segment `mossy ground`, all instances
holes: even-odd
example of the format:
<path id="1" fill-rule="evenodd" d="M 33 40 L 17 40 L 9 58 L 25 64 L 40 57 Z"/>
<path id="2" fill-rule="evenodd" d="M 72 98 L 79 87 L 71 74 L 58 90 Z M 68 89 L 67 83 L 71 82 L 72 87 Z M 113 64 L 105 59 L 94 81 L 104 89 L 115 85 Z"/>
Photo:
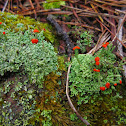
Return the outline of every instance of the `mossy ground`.
<path id="1" fill-rule="evenodd" d="M 41 126 L 46 125 L 51 126 L 49 125 L 58 126 L 84 126 L 84 124 L 77 118 L 71 121 L 70 116 L 73 112 L 68 103 L 65 92 L 65 87 L 67 68 L 65 67 L 65 63 L 64 59 L 66 59 L 66 55 L 58 56 L 59 68 L 56 72 L 51 73 L 45 77 L 44 85 L 42 89 L 39 89 L 34 85 L 27 82 L 27 75 L 24 75 L 21 70 L 16 73 L 12 72 L 13 73 L 6 73 L 0 81 L 1 89 L 5 91 L 5 83 L 11 82 L 11 88 L 7 94 L 1 93 L 0 98 L 2 98 L 0 103 L 1 115 L 2 113 L 6 115 L 3 120 L 3 115 L 0 119 L 0 125 L 5 126 L 9 126 L 8 122 L 6 122 L 10 120 L 11 111 L 9 114 L 9 110 L 12 109 L 17 108 L 18 111 L 13 111 L 15 112 L 12 121 L 10 125 L 12 125 L 14 120 L 19 119 L 14 124 L 26 125 L 31 126 L 29 125 Z M 105 95 L 101 94 L 101 96 L 96 99 L 92 99 L 86 104 L 82 104 L 78 107 L 76 97 L 72 97 L 72 101 L 79 113 L 86 119 L 90 122 L 92 126 L 110 126 L 114 125 L 123 126 L 126 124 L 126 87 L 123 83 L 117 87 L 117 92 L 113 91 L 111 95 Z M 51 31 L 51 26 L 47 24 L 44 24 L 29 18 L 29 17 L 24 18 L 23 16 L 16 16 L 6 13 L 2 13 L 0 19 L 0 21 L 6 24 L 5 28 L 14 29 L 16 32 L 20 29 L 15 29 L 15 25 L 21 23 L 25 25 L 21 30 L 25 30 L 29 28 L 41 30 L 42 28 L 47 29 L 44 33 L 46 39 L 54 44 L 57 51 L 58 45 L 57 43 L 58 41 Z M 10 97 L 10 95 L 13 91 L 18 82 L 20 82 L 24 84 L 27 83 L 27 90 L 23 90 L 16 92 L 15 96 L 15 100 Z M 23 98 L 24 100 L 24 106 L 30 107 L 26 109 L 27 111 L 23 111 L 23 106 L 17 104 Z M 4 102 L 9 102 L 12 104 L 7 107 L 7 112 L 3 107 Z M 32 113 L 32 104 L 36 105 L 33 108 L 33 114 L 28 115 L 28 110 Z M 47 116 L 43 116 L 43 112 L 47 112 Z M 19 112 L 22 112 L 22 115 L 19 117 Z M 31 96 L 32 93 L 32 98 Z"/>

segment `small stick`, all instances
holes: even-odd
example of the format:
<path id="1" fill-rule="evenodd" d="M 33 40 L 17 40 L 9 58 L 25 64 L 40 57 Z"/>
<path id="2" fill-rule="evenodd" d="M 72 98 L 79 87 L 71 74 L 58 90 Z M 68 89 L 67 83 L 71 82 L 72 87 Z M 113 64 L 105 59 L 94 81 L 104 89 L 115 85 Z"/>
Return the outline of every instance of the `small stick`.
<path id="1" fill-rule="evenodd" d="M 99 0 L 94 0 L 94 1 L 104 4 L 112 6 L 123 7 L 125 7 L 126 6 L 124 2 L 123 1 L 123 5 L 118 4 L 121 2 L 117 1 L 119 2 L 115 4 L 115 3 L 106 2 L 102 0 L 103 1 Z M 114 0 L 114 1 L 115 1 L 116 0 Z"/>
<path id="2" fill-rule="evenodd" d="M 121 24 L 120 22 L 120 26 L 119 26 L 116 34 L 112 41 L 113 43 L 115 39 L 116 39 L 119 32 L 125 20 L 126 16 L 126 13 L 125 16 L 123 18 Z M 121 44 L 123 45 L 122 42 Z M 126 48 L 125 45 L 124 47 Z M 119 42 L 120 42 L 120 41 L 119 40 Z"/>
<path id="3" fill-rule="evenodd" d="M 64 32 L 60 25 L 56 22 L 55 18 L 51 15 L 48 15 L 47 20 L 48 21 L 54 26 L 57 32 L 58 36 L 59 36 L 65 41 L 67 48 L 68 57 L 71 57 L 72 51 L 72 45 L 71 40 L 65 31 Z"/>
<path id="4" fill-rule="evenodd" d="M 96 19 L 97 21 L 103 25 L 103 28 L 104 26 L 106 30 L 107 29 L 114 37 L 114 35 L 103 23 Z M 120 41 L 118 37 L 116 35 L 116 39 L 126 48 L 125 44 L 121 41 Z"/>
<path id="5" fill-rule="evenodd" d="M 104 13 L 98 13 L 90 11 L 86 9 L 82 10 L 84 9 L 80 9 L 78 8 L 72 7 L 65 5 L 60 5 L 62 6 L 73 10 L 73 9 L 78 11 L 81 11 L 81 16 L 82 14 L 83 16 L 83 13 L 89 14 L 89 17 L 91 15 L 98 16 L 99 15 L 103 17 L 106 16 L 107 17 L 111 17 L 119 19 L 122 17 L 118 16 L 117 16 Z M 79 15 L 78 14 L 78 16 L 79 16 Z M 80 12 L 79 12 L 79 13 L 80 13 Z"/>
<path id="6" fill-rule="evenodd" d="M 119 20 L 118 29 L 118 30 L 115 37 L 114 36 L 114 39 L 117 35 L 118 37 L 122 42 L 122 37 L 123 27 L 123 23 L 126 17 L 126 13 L 124 17 L 124 18 Z M 125 57 L 123 55 L 123 50 L 122 45 L 118 40 L 117 42 L 117 52 L 121 57 Z M 124 65 L 122 66 L 124 71 L 123 72 L 124 77 L 126 78 L 126 65 Z M 121 15 L 122 17 L 122 14 Z"/>
<path id="7" fill-rule="evenodd" d="M 110 12 L 118 14 L 116 13 L 119 13 L 109 8 L 104 6 L 104 5 L 105 4 L 101 5 L 93 1 L 90 2 L 97 6 L 101 8 Z"/>
<path id="8" fill-rule="evenodd" d="M 37 14 L 33 5 L 31 0 L 29 0 L 29 2 L 33 10 L 35 15 L 35 19 L 37 19 Z"/>
<path id="9" fill-rule="evenodd" d="M 6 0 L 6 2 L 2 10 L 2 12 L 4 12 L 8 3 L 8 0 Z"/>
<path id="10" fill-rule="evenodd" d="M 86 120 L 83 118 L 82 117 L 77 111 L 72 102 L 69 96 L 69 91 L 68 86 L 69 76 L 71 65 L 73 63 L 71 63 L 68 68 L 67 76 L 66 87 L 66 93 L 68 101 L 70 105 L 70 106 L 78 117 L 78 118 L 88 126 L 91 124 Z"/>
<path id="11" fill-rule="evenodd" d="M 92 26 L 89 26 L 85 24 L 72 22 L 66 22 L 58 20 L 55 20 L 59 23 L 66 24 L 78 26 L 84 27 L 95 30 L 100 31 L 102 31 L 98 28 L 96 28 Z"/>
<path id="12" fill-rule="evenodd" d="M 73 8 L 72 12 L 73 10 L 73 13 L 80 23 L 80 20 L 75 10 Z M 73 5 L 74 4 L 70 3 L 70 6 L 73 7 Z"/>
<path id="13" fill-rule="evenodd" d="M 41 7 L 38 0 L 35 0 L 35 1 L 37 5 L 37 9 L 40 8 L 41 8 Z"/>

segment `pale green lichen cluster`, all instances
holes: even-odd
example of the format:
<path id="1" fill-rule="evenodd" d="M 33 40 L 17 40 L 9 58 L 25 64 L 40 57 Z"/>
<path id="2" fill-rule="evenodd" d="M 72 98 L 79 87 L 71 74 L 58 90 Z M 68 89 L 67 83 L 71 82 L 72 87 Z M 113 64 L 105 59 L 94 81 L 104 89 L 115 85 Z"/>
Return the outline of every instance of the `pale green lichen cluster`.
<path id="1" fill-rule="evenodd" d="M 53 45 L 45 40 L 44 31 L 45 30 L 42 30 L 38 33 L 34 33 L 33 30 L 33 25 L 31 29 L 30 25 L 26 26 L 23 22 L 19 23 L 18 15 L 14 15 L 6 14 L 6 16 L 4 16 L 2 12 L 2 16 L 0 20 L 2 23 L 0 26 L 0 60 L 1 58 L 0 65 L 0 76 L 4 78 L 2 79 L 0 85 L 0 110 L 1 108 L 0 117 L 0 125 L 27 125 L 31 124 L 31 120 L 34 120 L 31 125 L 36 125 L 34 118 L 37 118 L 36 111 L 37 113 L 36 106 L 36 101 L 37 97 L 41 94 L 42 96 L 43 85 L 45 78 L 45 76 L 52 72 L 56 71 L 58 68 L 58 61 L 57 54 L 55 53 Z M 47 122 L 46 119 L 45 115 L 41 114 L 37 116 L 39 117 L 40 116 L 44 118 L 45 117 L 42 121 L 38 119 L 37 123 L 41 123 L 45 126 Z M 33 44 L 31 40 L 33 39 L 34 38 L 38 39 L 38 43 L 37 44 Z M 16 21 L 15 26 L 16 24 L 15 29 L 13 29 L 14 21 L 12 24 L 11 20 L 18 21 L 18 24 Z M 50 116 L 48 123 L 52 125 Z M 5 76 L 7 75 L 9 79 L 5 80 L 4 77 Z M 52 110 L 43 110 L 44 111 L 50 112 Z M 11 25 L 9 26 L 8 27 L 9 20 Z M 5 34 L 2 33 L 5 32 Z M 42 109 L 41 112 L 42 114 Z"/>
<path id="2" fill-rule="evenodd" d="M 73 57 L 71 71 L 69 77 L 69 81 L 73 83 L 70 85 L 71 95 L 72 96 L 78 96 L 78 104 L 81 104 L 84 100 L 84 103 L 88 103 L 88 102 L 92 95 L 100 96 L 99 95 L 100 91 L 100 87 L 105 87 L 105 86 L 108 81 L 111 85 L 111 88 L 107 89 L 103 92 L 101 93 L 108 94 L 112 93 L 112 89 L 115 90 L 116 90 L 114 84 L 117 83 L 119 84 L 119 82 L 121 79 L 120 71 L 120 67 L 118 67 L 114 66 L 115 62 L 116 62 L 115 58 L 116 58 L 114 54 L 112 52 L 112 45 L 109 45 L 107 49 L 102 48 L 101 51 L 97 52 L 96 56 L 92 56 L 91 54 L 79 54 L 78 57 L 80 64 L 75 57 L 74 59 Z M 95 64 L 95 57 L 98 56 L 99 56 L 100 60 L 100 64 L 98 65 Z M 98 72 L 94 71 L 94 67 L 95 68 L 100 70 L 100 72 Z"/>
<path id="3" fill-rule="evenodd" d="M 16 72 L 20 69 L 24 69 L 25 72 L 29 75 L 29 79 L 30 79 L 32 83 L 41 84 L 44 76 L 55 70 L 57 70 L 57 66 L 58 66 L 56 53 L 54 51 L 54 47 L 49 42 L 45 41 L 45 37 L 43 35 L 43 31 L 42 31 L 39 33 L 33 33 L 33 31 L 31 30 L 27 30 L 22 34 L 20 31 L 15 33 L 9 30 L 2 30 L 5 28 L 1 28 L 1 37 L 0 42 L 1 40 L 0 47 L 0 60 L 1 58 L 0 67 L 1 67 L 0 71 L 0 75 L 2 76 L 7 72 Z M 31 41 L 35 36 L 38 40 L 38 42 L 37 44 L 33 44 Z M 6 35 L 2 35 L 2 31 L 5 31 Z"/>

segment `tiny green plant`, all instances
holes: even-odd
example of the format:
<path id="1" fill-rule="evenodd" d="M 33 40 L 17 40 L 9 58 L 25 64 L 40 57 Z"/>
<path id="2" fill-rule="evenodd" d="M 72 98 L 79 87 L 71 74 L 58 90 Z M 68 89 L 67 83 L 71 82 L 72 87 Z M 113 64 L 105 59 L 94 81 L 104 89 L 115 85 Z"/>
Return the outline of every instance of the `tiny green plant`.
<path id="1" fill-rule="evenodd" d="M 94 35 L 90 34 L 90 32 L 86 31 L 82 33 L 80 33 L 80 40 L 77 40 L 77 44 L 80 48 L 81 52 L 84 53 L 86 52 L 86 46 L 89 46 L 90 47 L 93 42 L 92 38 L 93 36 Z"/>
<path id="2" fill-rule="evenodd" d="M 41 114 L 45 119 L 46 117 L 46 119 L 42 121 L 43 126 L 52 126 L 51 118 L 51 114 L 52 110 L 43 110 L 41 113 Z"/>
<path id="3" fill-rule="evenodd" d="M 80 64 L 75 56 L 72 60 L 71 74 L 70 72 L 69 77 L 69 81 L 73 83 L 70 86 L 71 93 L 71 97 L 73 96 L 77 96 L 78 100 L 77 104 L 82 104 L 82 102 L 86 103 L 94 96 L 99 96 L 101 91 L 104 94 L 108 94 L 112 93 L 112 90 L 116 90 L 114 83 L 122 84 L 120 72 L 120 68 L 115 66 L 116 67 L 113 67 L 116 62 L 116 58 L 114 54 L 112 53 L 113 47 L 112 49 L 112 44 L 108 44 L 104 49 L 104 47 L 93 56 L 90 54 L 79 54 L 78 57 Z"/>
<path id="4" fill-rule="evenodd" d="M 70 115 L 70 119 L 73 121 L 78 119 L 78 118 L 75 113 Z"/>
<path id="5" fill-rule="evenodd" d="M 65 5 L 65 1 L 61 0 L 51 1 L 53 0 L 46 0 L 43 4 L 44 9 L 51 9 L 56 8 L 60 8 L 60 5 Z"/>

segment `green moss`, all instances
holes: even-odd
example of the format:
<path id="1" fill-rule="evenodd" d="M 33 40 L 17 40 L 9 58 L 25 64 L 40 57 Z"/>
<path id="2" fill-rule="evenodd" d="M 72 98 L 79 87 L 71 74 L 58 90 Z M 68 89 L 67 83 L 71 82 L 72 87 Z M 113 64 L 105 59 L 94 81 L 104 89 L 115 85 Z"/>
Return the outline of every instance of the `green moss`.
<path id="1" fill-rule="evenodd" d="M 47 76 L 46 75 L 46 79 L 44 83 L 44 87 L 45 91 L 43 95 L 42 95 L 37 99 L 36 110 L 39 111 L 34 114 L 36 115 L 34 119 L 34 120 L 38 120 L 40 124 L 41 119 L 42 120 L 46 120 L 43 122 L 45 123 L 49 122 L 49 119 L 44 117 L 44 116 L 40 114 L 41 112 L 42 114 L 43 110 L 50 111 L 52 112 L 47 116 L 50 117 L 50 123 L 54 124 L 52 125 L 58 125 L 56 126 L 63 125 L 68 125 L 66 124 L 70 122 L 68 121 L 70 121 L 68 117 L 66 117 L 65 109 L 61 103 L 60 102 L 60 94 L 59 92 L 60 88 L 58 83 L 59 77 L 62 75 L 58 75 L 54 73 L 52 73 Z M 65 118 L 65 122 L 64 120 Z"/>
<path id="2" fill-rule="evenodd" d="M 113 93 L 108 95 L 104 95 L 102 94 L 96 99 L 95 99 L 92 97 L 87 104 L 82 104 L 78 106 L 77 103 L 76 97 L 73 97 L 72 99 L 75 107 L 78 108 L 79 113 L 83 116 L 81 117 L 87 117 L 84 119 L 86 119 L 90 122 L 91 126 L 96 126 L 94 125 L 100 126 L 102 124 L 103 126 L 110 125 L 116 125 L 121 126 L 125 125 L 126 121 L 125 119 L 126 113 L 126 103 L 125 96 L 120 94 L 122 96 L 120 97 L 115 97 L 118 93 L 115 91 L 113 91 Z M 84 125 L 78 118 L 74 118 L 73 123 L 74 121 L 74 125 L 78 125 L 79 126 Z M 117 91 L 118 89 L 121 94 L 122 91 L 120 90 L 121 86 L 121 85 L 117 87 Z"/>
<path id="3" fill-rule="evenodd" d="M 62 1 L 62 0 L 57 0 L 57 1 L 53 2 L 53 0 L 47 0 L 43 4 L 44 9 L 53 9 L 53 8 L 60 8 L 60 5 L 65 5 L 65 1 Z M 52 2 L 51 2 L 52 1 Z"/>
<path id="4" fill-rule="evenodd" d="M 1 87 L 1 93 L 2 97 L 1 97 L 3 102 L 2 103 L 0 115 L 0 125 L 27 125 L 29 119 L 33 118 L 35 110 L 35 97 L 36 99 L 35 91 L 35 87 L 32 86 L 27 79 L 26 75 L 24 75 L 14 74 L 16 75 L 12 77 L 7 79 L 7 80 L 0 83 Z"/>
<path id="5" fill-rule="evenodd" d="M 59 69 L 59 70 L 64 71 L 66 71 L 65 60 L 65 56 L 58 56 Z"/>
<path id="6" fill-rule="evenodd" d="M 44 23 L 37 21 L 36 20 L 29 17 L 26 17 L 18 15 L 13 15 L 9 13 L 3 12 L 5 13 L 0 12 L 0 22 L 3 22 L 4 29 L 11 29 L 12 32 L 14 30 L 16 32 L 20 30 L 20 31 L 24 31 L 29 29 L 33 30 L 31 29 L 38 29 L 39 31 L 43 31 L 41 30 L 45 29 L 44 34 L 44 35 L 46 38 L 46 40 L 51 42 L 52 43 L 56 41 L 56 39 L 53 33 L 52 34 L 52 29 L 51 25 L 47 24 L 49 23 Z"/>

